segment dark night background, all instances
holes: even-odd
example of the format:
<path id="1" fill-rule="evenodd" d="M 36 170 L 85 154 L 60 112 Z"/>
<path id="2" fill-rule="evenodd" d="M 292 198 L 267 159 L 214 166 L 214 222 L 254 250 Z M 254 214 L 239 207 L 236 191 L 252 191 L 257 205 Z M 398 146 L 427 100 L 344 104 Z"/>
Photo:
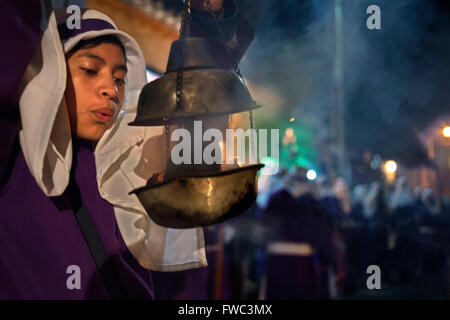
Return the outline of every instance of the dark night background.
<path id="1" fill-rule="evenodd" d="M 428 163 L 425 148 L 416 135 L 439 119 L 449 115 L 450 43 L 450 2 L 443 0 L 372 0 L 342 1 L 343 23 L 343 83 L 347 148 L 351 152 L 360 152 L 367 149 L 384 157 L 398 159 L 403 165 L 412 166 Z M 333 66 L 336 46 L 333 1 L 323 0 L 288 0 L 282 1 L 260 0 L 239 0 L 238 3 L 255 27 L 256 37 L 241 65 L 244 75 L 250 79 L 273 90 L 283 97 L 284 102 L 279 112 L 287 117 L 292 115 L 306 123 L 324 139 L 334 139 L 329 129 L 330 111 L 335 105 Z M 376 3 L 381 9 L 381 30 L 367 30 L 366 25 L 366 7 Z M 176 0 L 164 0 L 165 7 L 181 11 L 181 3 Z"/>

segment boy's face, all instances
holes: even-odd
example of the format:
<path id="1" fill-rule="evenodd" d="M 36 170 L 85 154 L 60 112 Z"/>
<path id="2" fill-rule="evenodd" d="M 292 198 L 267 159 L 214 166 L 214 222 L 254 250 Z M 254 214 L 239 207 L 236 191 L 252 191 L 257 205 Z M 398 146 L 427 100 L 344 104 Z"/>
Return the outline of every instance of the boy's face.
<path id="1" fill-rule="evenodd" d="M 98 141 L 102 136 L 106 130 L 112 126 L 117 118 L 118 113 L 124 99 L 125 85 L 125 78 L 127 71 L 122 49 L 118 45 L 109 43 L 103 43 L 91 48 L 81 48 L 74 53 L 67 59 L 68 69 L 67 87 L 65 93 L 69 115 L 72 135 L 84 139 L 92 141 Z"/>

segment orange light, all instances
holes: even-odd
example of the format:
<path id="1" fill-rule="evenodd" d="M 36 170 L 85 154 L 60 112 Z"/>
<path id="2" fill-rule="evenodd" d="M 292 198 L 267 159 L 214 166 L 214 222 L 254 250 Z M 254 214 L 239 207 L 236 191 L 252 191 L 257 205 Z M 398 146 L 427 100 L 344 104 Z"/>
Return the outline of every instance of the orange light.
<path id="1" fill-rule="evenodd" d="M 291 128 L 287 128 L 285 132 L 286 136 L 289 138 L 293 137 L 294 133 L 293 129 Z"/>
<path id="2" fill-rule="evenodd" d="M 295 117 L 291 117 L 289 120 L 289 122 L 294 122 L 295 121 Z"/>
<path id="3" fill-rule="evenodd" d="M 395 173 L 397 169 L 397 165 L 395 161 L 391 160 L 390 160 L 386 162 L 384 166 L 386 172 L 391 173 Z"/>
<path id="4" fill-rule="evenodd" d="M 444 137 L 449 138 L 450 136 L 450 127 L 448 126 L 444 128 L 442 132 L 444 136 Z"/>

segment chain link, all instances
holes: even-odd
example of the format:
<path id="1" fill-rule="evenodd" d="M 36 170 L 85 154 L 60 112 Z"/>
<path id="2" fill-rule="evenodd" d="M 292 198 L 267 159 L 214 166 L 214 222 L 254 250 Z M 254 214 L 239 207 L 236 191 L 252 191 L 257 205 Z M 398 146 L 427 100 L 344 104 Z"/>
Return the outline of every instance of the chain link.
<path id="1" fill-rule="evenodd" d="M 242 81 L 244 81 L 243 77 L 237 64 L 233 64 L 233 67 L 236 74 L 240 77 Z"/>
<path id="2" fill-rule="evenodd" d="M 176 83 L 176 109 L 179 110 L 181 109 L 181 104 L 182 90 L 183 76 L 183 72 L 182 70 L 178 70 L 177 72 Z"/>

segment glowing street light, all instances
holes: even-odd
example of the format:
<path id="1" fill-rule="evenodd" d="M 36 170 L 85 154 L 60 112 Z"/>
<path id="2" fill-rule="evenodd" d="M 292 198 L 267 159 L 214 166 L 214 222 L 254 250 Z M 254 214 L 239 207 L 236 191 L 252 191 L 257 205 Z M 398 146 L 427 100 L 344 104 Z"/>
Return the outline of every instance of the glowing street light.
<path id="1" fill-rule="evenodd" d="M 317 174 L 315 170 L 311 169 L 309 170 L 308 170 L 306 175 L 307 179 L 311 181 L 316 179 L 317 178 Z"/>
<path id="2" fill-rule="evenodd" d="M 449 138 L 450 136 L 450 126 L 446 126 L 443 130 L 442 132 L 444 136 L 444 137 Z"/>
<path id="3" fill-rule="evenodd" d="M 390 160 L 386 162 L 385 163 L 384 168 L 387 173 L 395 173 L 397 169 L 397 165 L 395 161 L 391 160 Z"/>
<path id="4" fill-rule="evenodd" d="M 397 168 L 397 164 L 396 162 L 392 160 L 389 160 L 385 162 L 383 167 L 386 179 L 388 184 L 392 184 L 394 182 L 396 174 Z"/>

